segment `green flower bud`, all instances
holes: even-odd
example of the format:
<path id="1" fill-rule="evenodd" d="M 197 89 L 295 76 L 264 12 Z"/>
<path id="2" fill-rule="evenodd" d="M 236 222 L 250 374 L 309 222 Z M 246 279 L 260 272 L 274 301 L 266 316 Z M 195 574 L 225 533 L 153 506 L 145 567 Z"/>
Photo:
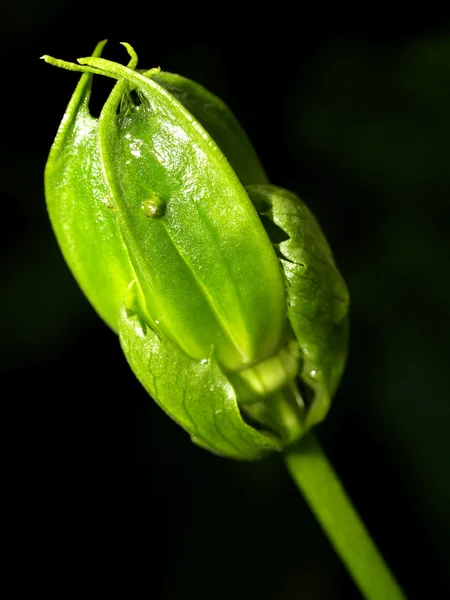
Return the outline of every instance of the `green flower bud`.
<path id="1" fill-rule="evenodd" d="M 201 86 L 185 78 L 155 69 L 143 72 L 136 70 L 137 56 L 126 43 L 131 59 L 127 67 L 99 58 L 105 42 L 101 42 L 90 58 L 78 59 L 78 65 L 44 56 L 45 61 L 83 74 L 68 107 L 51 150 L 45 172 L 45 191 L 50 218 L 64 257 L 82 289 L 101 317 L 118 333 L 126 357 L 135 374 L 163 409 L 190 433 L 195 442 L 212 451 L 235 458 L 254 459 L 295 439 L 325 416 L 345 362 L 348 295 L 325 240 L 314 218 L 296 196 L 270 184 L 247 136 L 226 106 Z M 93 73 L 118 80 L 97 119 L 90 114 L 89 103 Z M 313 398 L 305 400 L 305 385 Z M 282 242 L 273 232 L 282 231 Z"/>

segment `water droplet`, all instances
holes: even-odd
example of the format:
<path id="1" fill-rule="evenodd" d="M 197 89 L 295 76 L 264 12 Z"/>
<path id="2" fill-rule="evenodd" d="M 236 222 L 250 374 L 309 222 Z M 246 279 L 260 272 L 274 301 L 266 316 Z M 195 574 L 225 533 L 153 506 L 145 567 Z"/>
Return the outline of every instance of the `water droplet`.
<path id="1" fill-rule="evenodd" d="M 159 321 L 159 320 L 155 320 L 155 322 L 158 326 L 160 322 Z"/>
<path id="2" fill-rule="evenodd" d="M 317 373 L 315 369 L 311 370 L 310 373 L 311 377 L 315 378 L 313 377 L 315 377 Z"/>
<path id="3" fill-rule="evenodd" d="M 164 211 L 164 203 L 159 196 L 155 194 L 143 201 L 141 205 L 141 208 L 144 214 L 148 217 L 154 219 L 158 218 L 162 216 Z"/>
<path id="4" fill-rule="evenodd" d="M 206 359 L 202 359 L 200 362 L 200 364 L 205 364 L 207 363 L 207 359 L 205 358 Z"/>

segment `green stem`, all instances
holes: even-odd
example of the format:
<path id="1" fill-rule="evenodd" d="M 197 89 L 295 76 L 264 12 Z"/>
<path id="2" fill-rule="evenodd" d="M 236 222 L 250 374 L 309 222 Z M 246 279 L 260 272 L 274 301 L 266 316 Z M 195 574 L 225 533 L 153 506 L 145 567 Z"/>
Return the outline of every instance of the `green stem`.
<path id="1" fill-rule="evenodd" d="M 287 467 L 295 483 L 305 498 L 338 555 L 342 560 L 359 589 L 366 600 L 405 600 L 406 597 L 385 562 L 352 504 L 333 468 L 315 437 L 311 433 L 298 442 L 287 447 L 285 451 L 285 459 Z"/>

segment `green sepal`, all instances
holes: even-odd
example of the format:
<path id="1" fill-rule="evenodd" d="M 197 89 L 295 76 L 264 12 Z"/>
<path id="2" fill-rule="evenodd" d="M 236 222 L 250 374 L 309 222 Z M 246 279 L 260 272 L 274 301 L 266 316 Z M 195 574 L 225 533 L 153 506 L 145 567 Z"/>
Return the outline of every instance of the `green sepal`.
<path id="1" fill-rule="evenodd" d="M 65 113 L 49 155 L 44 176 L 47 208 L 53 229 L 64 257 L 80 287 L 99 315 L 116 332 L 118 309 L 129 284 L 135 277 L 119 228 L 112 199 L 103 174 L 102 161 L 98 145 L 98 119 L 93 118 L 89 112 L 92 78 L 92 73 L 83 73 Z M 99 42 L 92 56 L 99 56 L 106 42 Z"/>
<path id="2" fill-rule="evenodd" d="M 181 102 L 184 106 L 204 128 L 214 140 L 230 163 L 237 176 L 243 185 L 268 183 L 268 178 L 258 157 L 246 133 L 230 109 L 223 101 L 196 82 L 182 76 L 164 71 L 161 71 L 151 75 L 153 80 L 162 86 Z"/>
<path id="3" fill-rule="evenodd" d="M 255 460 L 263 457 L 269 452 L 282 450 L 282 443 L 276 435 L 256 430 L 245 422 L 241 415 L 233 387 L 221 370 L 212 352 L 208 359 L 200 361 L 192 360 L 175 345 L 163 336 L 159 336 L 146 322 L 140 308 L 140 295 L 134 282 L 122 306 L 119 317 L 119 333 L 121 346 L 131 368 L 138 379 L 147 391 L 167 414 L 189 433 L 194 443 L 218 455 L 241 460 Z"/>
<path id="4" fill-rule="evenodd" d="M 129 284 L 135 276 L 117 221 L 112 194 L 105 179 L 98 137 L 99 121 L 91 115 L 89 108 L 93 72 L 84 72 L 73 94 L 59 128 L 48 158 L 44 174 L 46 202 L 51 223 L 63 255 L 80 287 L 99 315 L 113 330 L 117 332 L 117 315 L 120 304 Z M 263 168 L 246 134 L 228 107 L 217 97 L 196 82 L 175 74 L 153 69 L 145 72 L 176 97 L 205 128 L 221 149 L 243 183 L 265 183 L 267 179 Z M 92 55 L 99 58 L 106 43 L 106 39 L 98 43 Z M 64 62 L 64 67 L 80 71 L 79 66 Z M 129 90 L 122 85 L 124 97 L 128 95 Z M 129 63 L 136 63 L 134 56 Z"/>
<path id="5" fill-rule="evenodd" d="M 123 296 L 123 284 L 137 278 L 145 298 L 147 320 L 181 347 L 190 356 L 201 359 L 213 344 L 222 365 L 231 370 L 238 369 L 269 357 L 283 344 L 286 324 L 285 295 L 281 271 L 256 213 L 237 176 L 213 139 L 200 124 L 172 94 L 152 79 L 157 70 L 146 76 L 135 71 L 137 58 L 132 48 L 125 44 L 132 58 L 130 68 L 97 57 L 79 58 L 80 65 L 45 57 L 48 62 L 67 69 L 100 74 L 119 80 L 94 124 L 97 144 L 90 152 L 101 157 L 101 185 L 106 184 L 107 195 L 118 224 L 115 232 L 107 231 L 106 241 L 120 248 L 126 245 L 125 281 L 120 280 L 120 289 Z M 83 263 L 109 261 L 108 251 L 86 256 L 99 237 L 103 245 L 102 219 L 81 219 L 81 227 L 92 227 L 84 237 L 78 234 L 76 223 L 66 226 L 61 214 L 56 211 L 53 227 L 76 232 L 71 241 L 60 237 L 62 247 L 69 246 L 76 259 L 67 262 L 74 272 L 79 268 L 85 279 L 77 277 L 83 289 L 101 287 L 95 269 L 83 269 Z M 68 165 L 75 171 L 83 171 L 82 156 Z M 91 203 L 91 198 L 79 197 L 70 189 L 71 196 L 83 206 Z M 131 91 L 141 98 L 140 104 L 125 101 Z M 118 310 L 117 295 L 111 294 L 110 304 Z M 158 209 L 153 218 L 148 216 L 158 203 Z M 50 195 L 54 186 L 50 182 L 48 187 Z M 103 306 L 97 307 L 100 314 L 104 313 Z"/>
<path id="6" fill-rule="evenodd" d="M 286 324 L 284 285 L 280 268 L 261 223 L 242 185 L 214 141 L 178 100 L 157 83 L 129 68 L 100 58 L 84 58 L 82 63 L 104 75 L 120 79 L 119 87 L 113 90 L 103 108 L 99 120 L 99 140 L 105 174 L 112 194 L 124 240 L 145 299 L 147 320 L 194 359 L 203 359 L 213 344 L 219 361 L 230 370 L 239 369 L 272 355 L 280 345 Z M 142 212 L 142 204 L 150 196 L 160 198 L 165 207 L 161 218 L 150 219 Z M 123 93 L 128 86 L 139 94 L 142 102 L 133 110 L 117 114 Z"/>
<path id="7" fill-rule="evenodd" d="M 302 360 L 298 378 L 299 390 L 306 404 L 310 403 L 305 421 L 305 431 L 324 419 L 330 407 L 331 400 L 339 383 L 346 363 L 348 340 L 348 320 L 349 298 L 347 287 L 336 266 L 331 250 L 320 226 L 314 216 L 305 204 L 297 195 L 282 188 L 270 185 L 254 185 L 246 188 L 250 198 L 261 215 L 277 227 L 266 226 L 272 240 L 284 272 L 286 282 L 288 317 L 300 349 Z"/>

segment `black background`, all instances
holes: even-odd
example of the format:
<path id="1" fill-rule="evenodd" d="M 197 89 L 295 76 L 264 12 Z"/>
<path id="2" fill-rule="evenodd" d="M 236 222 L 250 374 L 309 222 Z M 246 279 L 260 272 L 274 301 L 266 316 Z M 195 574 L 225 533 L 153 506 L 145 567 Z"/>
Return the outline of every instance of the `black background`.
<path id="1" fill-rule="evenodd" d="M 282 4 L 246 10 L 245 5 L 110 4 L 23 0 L 2 5 L 1 31 L 2 69 L 2 353 L 5 523 L 8 569 L 18 590 L 25 585 L 59 598 L 73 592 L 164 599 L 353 599 L 361 598 L 290 479 L 278 455 L 250 464 L 221 459 L 199 449 L 151 400 L 133 377 L 115 337 L 90 308 L 63 261 L 48 221 L 43 190 L 43 172 L 48 151 L 79 75 L 55 69 L 38 59 L 43 53 L 70 60 L 89 55 L 99 40 L 109 38 L 103 56 L 126 63 L 122 40 L 133 44 L 143 67 L 157 66 L 195 79 L 225 100 L 247 130 L 273 183 L 299 193 L 318 216 L 352 295 L 349 363 L 328 418 L 316 432 L 371 533 L 411 599 L 450 597 L 450 402 L 448 388 L 449 353 L 450 81 L 450 24 L 441 17 L 392 20 L 392 14 L 330 13 L 326 7 L 289 9 Z"/>

